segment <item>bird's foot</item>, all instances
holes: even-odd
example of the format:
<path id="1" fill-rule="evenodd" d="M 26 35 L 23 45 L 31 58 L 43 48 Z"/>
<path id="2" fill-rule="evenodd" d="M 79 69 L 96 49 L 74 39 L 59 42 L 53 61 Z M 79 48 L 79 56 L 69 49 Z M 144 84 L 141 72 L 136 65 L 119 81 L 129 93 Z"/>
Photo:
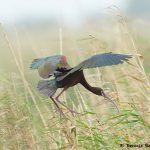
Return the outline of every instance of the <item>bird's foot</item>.
<path id="1" fill-rule="evenodd" d="M 70 113 L 71 111 L 71 113 L 74 117 L 74 114 L 82 114 L 77 112 L 78 111 L 73 110 L 67 106 L 58 99 L 58 97 L 54 98 L 56 99 L 56 101 L 66 108 Z"/>
<path id="2" fill-rule="evenodd" d="M 56 112 L 57 114 L 57 111 L 60 116 L 60 118 L 67 118 L 65 114 L 61 109 L 56 107 L 55 113 Z"/>
<path id="3" fill-rule="evenodd" d="M 64 113 L 57 103 L 56 102 L 53 97 L 50 97 L 53 102 L 54 102 L 56 109 L 56 111 L 58 111 L 60 115 L 60 117 L 66 118 L 65 114 Z"/>

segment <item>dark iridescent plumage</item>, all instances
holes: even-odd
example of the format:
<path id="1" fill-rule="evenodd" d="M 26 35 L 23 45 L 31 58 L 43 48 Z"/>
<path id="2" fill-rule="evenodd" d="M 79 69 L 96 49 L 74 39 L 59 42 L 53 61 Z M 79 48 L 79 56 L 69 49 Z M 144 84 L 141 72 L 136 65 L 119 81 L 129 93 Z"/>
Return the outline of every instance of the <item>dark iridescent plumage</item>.
<path id="1" fill-rule="evenodd" d="M 79 83 L 85 87 L 87 89 L 93 93 L 97 95 L 102 96 L 108 99 L 114 103 L 115 104 L 110 98 L 106 96 L 106 95 L 101 88 L 95 87 L 90 86 L 87 82 L 84 76 L 83 71 L 85 69 L 89 68 L 102 67 L 116 65 L 121 64 L 125 61 L 128 61 L 131 57 L 132 59 L 132 55 L 119 54 L 115 54 L 111 52 L 109 53 L 104 53 L 95 55 L 85 60 L 78 65 L 72 68 L 68 65 L 67 61 L 65 56 L 59 55 L 36 59 L 32 62 L 31 67 L 33 69 L 38 69 L 39 73 L 40 76 L 44 78 L 48 78 L 52 75 L 54 75 L 55 79 L 49 80 L 40 80 L 37 87 L 41 93 L 50 97 L 55 103 L 55 104 L 58 102 L 64 106 L 72 112 L 69 108 L 59 101 L 58 98 L 62 93 L 70 87 L 75 85 Z M 52 97 L 55 93 L 58 88 L 63 88 L 63 90 L 56 98 L 56 103 L 55 101 Z M 58 105 L 56 106 L 60 109 Z"/>
<path id="2" fill-rule="evenodd" d="M 67 77 L 66 76 L 73 73 L 77 71 L 77 70 L 81 70 L 91 68 L 102 67 L 116 65 L 121 64 L 125 61 L 128 61 L 130 57 L 131 59 L 132 57 L 132 55 L 119 54 L 115 54 L 111 52 L 109 53 L 97 54 L 85 60 L 78 65 L 76 66 L 66 74 L 67 75 L 63 77 Z"/>

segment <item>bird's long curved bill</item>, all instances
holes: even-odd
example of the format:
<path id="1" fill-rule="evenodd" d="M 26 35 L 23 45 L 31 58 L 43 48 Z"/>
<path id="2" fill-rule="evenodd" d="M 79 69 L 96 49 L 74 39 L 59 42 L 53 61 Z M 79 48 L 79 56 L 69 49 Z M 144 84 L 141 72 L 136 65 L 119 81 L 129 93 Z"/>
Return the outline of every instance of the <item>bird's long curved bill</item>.
<path id="1" fill-rule="evenodd" d="M 110 101 L 116 108 L 119 114 L 120 111 L 116 103 L 109 97 L 104 93 L 103 92 L 103 97 Z"/>

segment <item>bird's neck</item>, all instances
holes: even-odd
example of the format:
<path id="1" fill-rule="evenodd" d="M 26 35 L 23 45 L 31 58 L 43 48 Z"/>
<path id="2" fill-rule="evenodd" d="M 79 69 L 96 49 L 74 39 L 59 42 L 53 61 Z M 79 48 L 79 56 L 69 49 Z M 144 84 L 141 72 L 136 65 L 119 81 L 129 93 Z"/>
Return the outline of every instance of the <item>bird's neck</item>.
<path id="1" fill-rule="evenodd" d="M 80 83 L 82 85 L 88 90 L 97 95 L 100 95 L 100 91 L 101 93 L 100 89 L 99 89 L 96 87 L 92 87 L 86 80 L 83 74 L 83 77 Z"/>

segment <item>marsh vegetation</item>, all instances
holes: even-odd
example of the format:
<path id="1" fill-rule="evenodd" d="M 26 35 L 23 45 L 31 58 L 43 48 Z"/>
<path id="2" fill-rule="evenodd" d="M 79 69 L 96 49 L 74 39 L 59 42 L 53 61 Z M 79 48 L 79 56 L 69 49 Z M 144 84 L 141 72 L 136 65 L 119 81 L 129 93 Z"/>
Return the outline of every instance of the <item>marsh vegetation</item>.
<path id="1" fill-rule="evenodd" d="M 50 28 L 48 25 L 42 26 L 14 26 L 12 30 L 8 30 L 2 25 L 0 29 L 0 58 L 1 62 L 0 77 L 0 149 L 23 150 L 51 150 L 58 149 L 63 150 L 77 149 L 82 150 L 121 149 L 120 144 L 141 144 L 149 143 L 150 131 L 150 88 L 149 77 L 150 69 L 149 63 L 150 53 L 149 55 L 150 42 L 147 29 L 150 23 L 142 23 L 145 29 L 141 28 L 141 24 L 137 25 L 139 22 L 126 21 L 122 16 L 111 20 L 104 20 L 96 23 L 88 24 L 83 28 L 75 29 L 77 28 L 62 27 L 62 47 L 61 49 L 59 27 L 54 26 Z M 38 93 L 36 88 L 39 77 L 36 71 L 31 71 L 29 68 L 32 59 L 44 56 L 54 55 L 62 53 L 67 56 L 69 62 L 73 67 L 84 59 L 94 54 L 110 51 L 120 53 L 135 54 L 135 57 L 128 63 L 121 65 L 112 67 L 98 68 L 84 71 L 86 77 L 89 83 L 94 86 L 98 86 L 104 89 L 110 97 L 115 100 L 121 112 L 118 114 L 113 105 L 102 98 L 94 95 L 79 85 L 69 89 L 60 99 L 68 106 L 83 114 L 73 117 L 70 113 L 66 113 L 68 119 L 63 119 L 55 109 L 51 100 Z M 66 109 L 62 107 L 64 113 Z"/>

